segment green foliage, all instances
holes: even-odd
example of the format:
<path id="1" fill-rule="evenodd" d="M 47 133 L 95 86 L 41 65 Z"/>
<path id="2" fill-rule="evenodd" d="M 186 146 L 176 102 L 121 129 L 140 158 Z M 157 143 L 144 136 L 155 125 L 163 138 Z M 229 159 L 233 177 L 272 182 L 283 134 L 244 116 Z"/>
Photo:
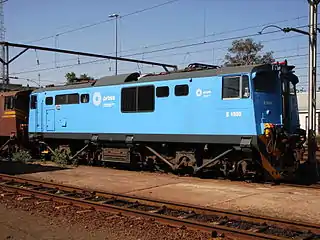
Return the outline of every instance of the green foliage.
<path id="1" fill-rule="evenodd" d="M 32 160 L 32 158 L 29 152 L 24 150 L 20 150 L 18 151 L 14 153 L 13 153 L 12 157 L 13 161 L 21 162 L 26 163 L 31 162 Z"/>
<path id="2" fill-rule="evenodd" d="M 68 72 L 70 73 L 66 73 L 65 77 L 67 81 L 67 84 L 73 84 L 78 82 L 82 80 L 90 80 L 94 79 L 86 74 L 81 74 L 78 79 L 76 75 L 74 72 Z"/>
<path id="3" fill-rule="evenodd" d="M 80 80 L 89 80 L 94 79 L 86 74 L 81 74 L 79 77 Z"/>
<path id="4" fill-rule="evenodd" d="M 271 51 L 266 53 L 262 55 L 260 53 L 262 50 L 264 46 L 260 43 L 256 43 L 250 38 L 246 38 L 248 39 L 244 39 L 236 40 L 232 42 L 232 47 L 228 48 L 228 52 L 225 56 L 225 61 L 224 65 L 242 65 L 261 64 L 270 63 L 275 61 L 273 57 L 273 52 Z"/>
<path id="5" fill-rule="evenodd" d="M 71 154 L 71 152 L 69 148 L 66 148 L 62 149 L 56 149 L 55 148 L 54 153 L 52 157 L 52 160 L 56 163 L 60 165 L 67 165 L 69 163 L 69 159 Z"/>
<path id="6" fill-rule="evenodd" d="M 74 72 L 70 72 L 66 74 L 65 77 L 67 80 L 67 84 L 71 84 L 75 82 L 77 79 L 76 78 L 76 74 Z"/>

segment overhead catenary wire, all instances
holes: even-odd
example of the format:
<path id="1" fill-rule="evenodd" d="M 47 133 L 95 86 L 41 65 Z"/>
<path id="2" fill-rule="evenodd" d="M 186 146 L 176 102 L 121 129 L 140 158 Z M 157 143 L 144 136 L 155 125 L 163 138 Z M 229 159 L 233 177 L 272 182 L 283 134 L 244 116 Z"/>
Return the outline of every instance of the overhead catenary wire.
<path id="1" fill-rule="evenodd" d="M 254 25 L 246 27 L 235 29 L 228 30 L 215 33 L 211 33 L 207 35 L 205 35 L 205 38 L 213 36 L 217 36 L 222 35 L 228 33 L 232 33 L 251 29 L 266 26 L 264 25 L 277 24 L 306 18 L 309 16 L 298 16 L 298 17 L 276 21 L 271 22 L 263 24 Z M 26 43 L 31 43 L 40 41 L 56 37 L 56 35 L 61 35 L 73 32 L 82 29 L 91 27 L 96 26 L 96 23 L 92 23 L 94 24 L 89 24 L 82 27 L 74 28 L 73 29 L 58 33 L 45 37 L 31 41 L 30 41 Z M 204 36 L 200 36 L 196 37 L 193 37 L 193 38 L 170 41 L 163 43 L 145 46 L 147 48 L 151 48 L 158 47 L 170 44 L 179 43 L 192 40 L 203 39 Z M 137 13 L 138 13 L 149 10 L 168 4 L 175 2 L 173 1 L 169 1 L 162 4 L 156 5 L 152 7 L 141 10 L 135 11 L 131 13 L 122 15 L 121 18 L 122 18 L 133 15 Z M 136 50 L 141 50 L 141 47 L 121 51 L 121 53 L 125 53 L 130 52 Z M 111 21 L 111 19 L 106 19 L 108 20 L 103 20 L 99 23 L 103 23 Z M 108 53 L 110 54 L 114 53 L 112 52 L 113 53 Z"/>
<path id="2" fill-rule="evenodd" d="M 162 55 L 150 56 L 149 55 L 148 59 L 151 59 L 165 57 L 171 56 L 169 57 L 183 55 L 188 54 L 204 52 L 208 51 L 212 51 L 212 46 L 211 48 L 198 50 L 185 52 L 181 53 L 174 53 Z M 304 36 L 301 35 L 292 35 L 294 36 L 290 36 L 277 38 L 259 41 L 262 43 L 270 42 L 274 41 L 278 41 L 296 38 L 300 38 Z M 60 63 L 64 62 L 77 61 L 79 65 L 80 64 L 80 60 L 79 57 L 75 58 L 76 57 L 73 57 L 69 58 L 60 60 Z M 224 47 L 214 47 L 215 51 L 218 50 L 226 50 L 229 48 L 226 46 L 222 46 Z M 54 61 L 49 61 L 41 64 L 43 67 L 43 65 L 47 65 L 55 63 Z M 296 50 L 294 49 L 286 49 L 282 50 L 278 50 L 277 52 L 281 51 Z M 39 66 L 38 65 L 38 64 L 34 65 L 30 65 L 29 67 Z M 300 47 L 300 50 L 307 48 L 308 47 Z M 144 57 L 145 53 L 143 51 L 141 55 Z"/>
<path id="3" fill-rule="evenodd" d="M 273 30 L 275 31 L 271 31 L 262 33 L 255 33 L 244 35 L 239 36 L 235 36 L 208 41 L 182 45 L 172 47 L 153 50 L 145 52 L 143 52 L 144 54 L 151 53 L 161 52 L 179 49 L 190 47 L 194 47 L 196 46 L 203 45 L 211 43 L 215 43 L 220 42 L 234 40 L 238 39 L 265 35 L 281 32 L 281 30 Z M 42 69 L 40 70 L 34 70 L 24 71 L 13 73 L 16 74 L 27 73 L 39 71 L 43 71 L 46 69 Z M 140 55 L 143 53 L 136 53 L 134 54 L 124 55 L 123 57 L 130 57 L 138 55 Z M 93 60 L 95 61 L 90 61 L 81 63 L 76 65 L 86 64 L 95 62 L 98 60 Z M 299 26 L 295 28 L 303 28 L 307 26 L 308 25 L 303 25 L 305 26 Z M 74 64 L 70 64 L 72 65 L 65 65 L 68 66 L 74 66 Z M 47 68 L 50 70 L 56 68 Z M 58 68 L 60 68 L 65 66 L 61 66 Z"/>
<path id="4" fill-rule="evenodd" d="M 171 41 L 166 42 L 157 44 L 149 45 L 142 47 L 137 48 L 133 48 L 122 51 L 122 53 L 129 52 L 136 50 L 141 50 L 141 48 L 146 48 L 150 49 L 151 48 L 158 47 L 171 44 L 184 42 L 194 40 L 206 38 L 210 37 L 217 36 L 229 33 L 233 33 L 241 31 L 243 31 L 251 29 L 263 27 L 263 26 L 273 24 L 277 24 L 285 22 L 297 20 L 303 18 L 307 18 L 307 16 L 299 16 L 301 17 L 296 17 L 291 19 L 279 20 L 280 21 L 271 22 L 263 24 L 255 25 L 242 28 L 233 29 L 219 32 L 215 33 L 211 33 L 207 35 L 190 38 Z"/>
<path id="5" fill-rule="evenodd" d="M 58 35 L 60 36 L 63 35 L 74 32 L 82 30 L 88 28 L 92 27 L 105 23 L 113 21 L 113 19 L 108 18 L 94 23 L 88 24 L 78 27 L 74 28 L 64 31 L 48 36 L 44 37 L 34 40 L 26 42 L 27 43 L 32 43 L 53 38 Z M 181 0 L 170 0 L 156 5 L 138 10 L 125 14 L 121 15 L 121 18 L 129 17 L 130 16 L 144 12 L 150 10 L 160 7 L 180 1 Z"/>

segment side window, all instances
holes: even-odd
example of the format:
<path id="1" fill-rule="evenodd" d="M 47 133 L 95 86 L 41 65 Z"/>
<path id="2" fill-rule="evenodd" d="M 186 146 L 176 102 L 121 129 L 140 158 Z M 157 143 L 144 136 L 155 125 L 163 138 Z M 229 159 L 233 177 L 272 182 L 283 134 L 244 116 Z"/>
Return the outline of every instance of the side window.
<path id="1" fill-rule="evenodd" d="M 169 95 L 169 88 L 168 86 L 165 86 L 161 87 L 157 87 L 156 90 L 156 96 L 160 98 L 164 97 L 168 97 Z"/>
<path id="2" fill-rule="evenodd" d="M 240 76 L 234 76 L 232 77 L 223 77 L 222 82 L 222 97 L 223 99 L 234 98 L 239 98 L 240 96 Z"/>
<path id="3" fill-rule="evenodd" d="M 79 104 L 79 94 L 75 93 L 76 94 L 72 94 L 56 95 L 55 98 L 55 103 L 56 105 L 73 104 Z"/>
<path id="4" fill-rule="evenodd" d="M 52 105 L 53 103 L 53 97 L 46 97 L 45 102 L 46 105 Z"/>
<path id="5" fill-rule="evenodd" d="M 127 113 L 138 112 L 146 112 L 154 111 L 155 105 L 155 90 L 154 86 L 143 86 L 139 87 L 135 87 L 123 88 L 121 91 L 121 112 Z"/>
<path id="6" fill-rule="evenodd" d="M 179 85 L 175 86 L 175 95 L 178 96 L 187 96 L 189 93 L 189 86 L 185 84 L 186 85 Z"/>
<path id="7" fill-rule="evenodd" d="M 67 104 L 67 95 L 56 95 L 55 98 L 55 104 L 58 105 Z"/>
<path id="8" fill-rule="evenodd" d="M 15 104 L 14 97 L 12 96 L 6 96 L 5 99 L 4 106 L 4 110 L 10 110 L 15 108 Z"/>
<path id="9" fill-rule="evenodd" d="M 81 103 L 88 103 L 89 101 L 89 94 L 81 94 Z"/>
<path id="10" fill-rule="evenodd" d="M 30 105 L 31 109 L 36 109 L 37 107 L 37 96 L 36 95 L 32 95 L 31 98 L 31 107 Z"/>
<path id="11" fill-rule="evenodd" d="M 296 91 L 295 86 L 291 83 L 293 82 L 289 82 L 289 87 L 290 95 L 296 95 Z"/>
<path id="12" fill-rule="evenodd" d="M 79 104 L 79 94 L 69 94 L 67 95 L 68 99 L 67 104 Z"/>
<path id="13" fill-rule="evenodd" d="M 249 81 L 249 77 L 247 75 L 243 75 L 242 78 L 242 98 L 249 98 L 250 94 Z"/>
<path id="14" fill-rule="evenodd" d="M 155 105 L 155 99 L 154 86 L 145 86 L 141 87 L 138 87 L 138 107 L 137 111 L 147 111 L 149 112 L 154 111 Z"/>
<path id="15" fill-rule="evenodd" d="M 121 91 L 121 112 L 135 112 L 136 110 L 136 87 L 131 87 L 129 88 L 123 88 Z"/>

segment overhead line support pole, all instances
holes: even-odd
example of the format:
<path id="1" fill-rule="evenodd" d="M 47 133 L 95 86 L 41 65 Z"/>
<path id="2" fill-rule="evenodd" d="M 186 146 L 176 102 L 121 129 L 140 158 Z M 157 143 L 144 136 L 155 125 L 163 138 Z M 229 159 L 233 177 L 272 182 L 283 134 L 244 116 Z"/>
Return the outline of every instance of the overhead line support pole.
<path id="1" fill-rule="evenodd" d="M 316 150 L 317 146 L 316 139 L 316 78 L 317 48 L 317 6 L 320 2 L 317 0 L 309 0 L 309 75 L 308 98 L 308 161 L 313 169 L 314 166 L 317 177 L 319 177 L 319 173 L 318 164 L 316 157 Z"/>

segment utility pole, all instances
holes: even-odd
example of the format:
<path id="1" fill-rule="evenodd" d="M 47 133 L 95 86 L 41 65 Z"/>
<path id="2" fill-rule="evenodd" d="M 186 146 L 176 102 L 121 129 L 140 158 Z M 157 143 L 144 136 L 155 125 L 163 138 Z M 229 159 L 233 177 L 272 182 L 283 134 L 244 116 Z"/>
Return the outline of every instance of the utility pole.
<path id="1" fill-rule="evenodd" d="M 116 58 L 118 54 L 118 20 L 119 14 L 112 14 L 108 16 L 111 18 L 115 18 L 115 44 Z M 115 61 L 115 75 L 117 75 L 118 69 L 117 59 Z"/>
<path id="2" fill-rule="evenodd" d="M 5 35 L 4 18 L 4 1 L 0 0 L 0 40 L 1 42 L 5 41 Z M 6 75 L 5 64 L 1 64 L 1 73 L 3 88 L 6 81 Z M 0 48 L 0 55 L 2 59 L 5 59 L 5 47 L 3 44 Z"/>
<path id="3" fill-rule="evenodd" d="M 308 156 L 308 161 L 311 165 L 311 167 L 315 167 L 316 171 L 317 177 L 319 177 L 319 173 L 318 164 L 316 157 L 316 149 L 317 145 L 316 140 L 316 74 L 317 52 L 317 8 L 320 0 L 308 0 L 309 4 L 309 75 L 308 98 Z"/>

